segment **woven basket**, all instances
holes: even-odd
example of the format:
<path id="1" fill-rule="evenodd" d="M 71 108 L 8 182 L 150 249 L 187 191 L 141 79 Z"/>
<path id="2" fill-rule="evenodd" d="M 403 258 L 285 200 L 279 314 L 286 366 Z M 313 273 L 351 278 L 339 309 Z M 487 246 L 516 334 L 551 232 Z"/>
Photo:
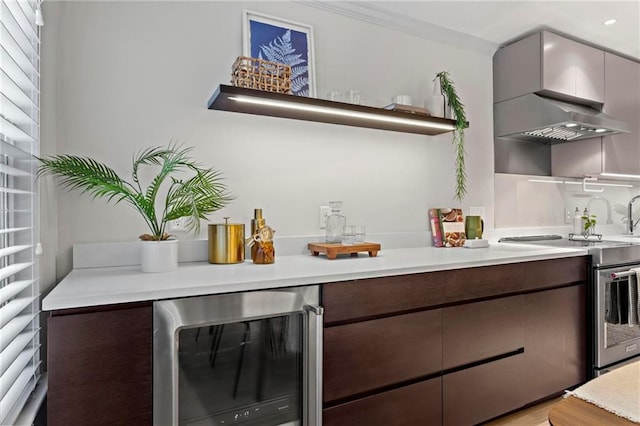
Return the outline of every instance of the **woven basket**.
<path id="1" fill-rule="evenodd" d="M 279 93 L 289 94 L 291 91 L 291 67 L 285 64 L 263 60 L 263 59 L 240 56 L 235 61 L 232 68 L 232 84 L 237 87 L 247 88 Z"/>

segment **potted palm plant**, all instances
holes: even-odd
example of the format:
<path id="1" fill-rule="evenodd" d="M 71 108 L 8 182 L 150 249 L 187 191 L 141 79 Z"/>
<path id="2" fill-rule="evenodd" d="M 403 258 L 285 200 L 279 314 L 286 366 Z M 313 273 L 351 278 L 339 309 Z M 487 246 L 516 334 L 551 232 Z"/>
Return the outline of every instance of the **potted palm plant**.
<path id="1" fill-rule="evenodd" d="M 152 147 L 141 150 L 133 158 L 131 181 L 124 180 L 112 168 L 91 158 L 68 155 L 58 155 L 47 158 L 38 158 L 41 164 L 38 170 L 38 177 L 48 174 L 58 176 L 59 184 L 69 190 L 79 190 L 96 198 L 103 198 L 116 204 L 124 202 L 139 212 L 148 226 L 148 232 L 138 237 L 143 241 L 141 255 L 141 267 L 144 272 L 163 272 L 177 269 L 177 240 L 168 233 L 167 226 L 170 221 L 183 218 L 188 231 L 196 233 L 200 230 L 200 219 L 206 219 L 207 215 L 225 206 L 233 199 L 222 180 L 220 172 L 212 168 L 205 168 L 189 157 L 192 147 L 184 147 L 174 142 L 165 147 Z M 152 167 L 160 169 L 145 188 L 140 181 L 141 170 L 146 167 Z"/>
<path id="2" fill-rule="evenodd" d="M 446 99 L 447 103 L 451 109 L 455 120 L 455 128 L 452 141 L 455 149 L 456 159 L 455 158 L 456 174 L 455 198 L 461 202 L 467 192 L 466 183 L 465 161 L 464 138 L 465 129 L 468 127 L 465 110 L 455 88 L 454 83 L 447 71 L 442 71 L 437 73 L 435 79 L 439 82 L 442 93 Z"/>

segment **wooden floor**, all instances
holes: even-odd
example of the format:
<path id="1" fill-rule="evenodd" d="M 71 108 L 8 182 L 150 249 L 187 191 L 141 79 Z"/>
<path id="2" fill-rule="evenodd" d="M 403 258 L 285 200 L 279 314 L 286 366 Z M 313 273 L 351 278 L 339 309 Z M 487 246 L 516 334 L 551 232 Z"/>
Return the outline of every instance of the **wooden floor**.
<path id="1" fill-rule="evenodd" d="M 558 397 L 512 414 L 485 424 L 488 426 L 549 426 L 548 420 L 548 413 L 551 408 L 562 399 L 562 397 Z"/>

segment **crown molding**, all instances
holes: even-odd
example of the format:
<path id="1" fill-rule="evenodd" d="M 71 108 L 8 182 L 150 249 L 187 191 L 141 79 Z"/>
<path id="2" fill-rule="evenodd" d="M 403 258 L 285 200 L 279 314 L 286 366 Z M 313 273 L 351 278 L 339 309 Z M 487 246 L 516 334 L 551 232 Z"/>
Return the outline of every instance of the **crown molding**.
<path id="1" fill-rule="evenodd" d="M 383 27 L 395 30 L 454 47 L 486 55 L 491 58 L 500 45 L 480 38 L 417 19 L 380 9 L 373 4 L 376 2 L 352 1 L 301 0 L 294 0 L 299 3 Z"/>

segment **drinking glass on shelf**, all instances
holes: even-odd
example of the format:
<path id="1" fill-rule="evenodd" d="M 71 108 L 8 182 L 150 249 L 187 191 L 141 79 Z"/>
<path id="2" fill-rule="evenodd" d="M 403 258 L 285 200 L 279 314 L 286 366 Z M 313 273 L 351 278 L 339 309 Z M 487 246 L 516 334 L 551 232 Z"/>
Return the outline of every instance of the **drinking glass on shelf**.
<path id="1" fill-rule="evenodd" d="M 327 100 L 335 101 L 340 102 L 344 102 L 345 100 L 345 96 L 343 92 L 339 91 L 332 91 L 327 94 Z"/>
<path id="2" fill-rule="evenodd" d="M 355 240 L 355 226 L 353 225 L 348 225 L 343 228 L 343 233 L 341 239 L 342 246 L 343 245 L 353 245 Z"/>
<path id="3" fill-rule="evenodd" d="M 363 97 L 360 91 L 353 89 L 352 89 L 347 92 L 347 100 L 349 103 L 358 105 L 362 104 L 363 98 Z"/>
<path id="4" fill-rule="evenodd" d="M 355 225 L 355 230 L 354 239 L 355 243 L 361 243 L 365 241 L 366 230 L 366 226 L 364 225 Z"/>

